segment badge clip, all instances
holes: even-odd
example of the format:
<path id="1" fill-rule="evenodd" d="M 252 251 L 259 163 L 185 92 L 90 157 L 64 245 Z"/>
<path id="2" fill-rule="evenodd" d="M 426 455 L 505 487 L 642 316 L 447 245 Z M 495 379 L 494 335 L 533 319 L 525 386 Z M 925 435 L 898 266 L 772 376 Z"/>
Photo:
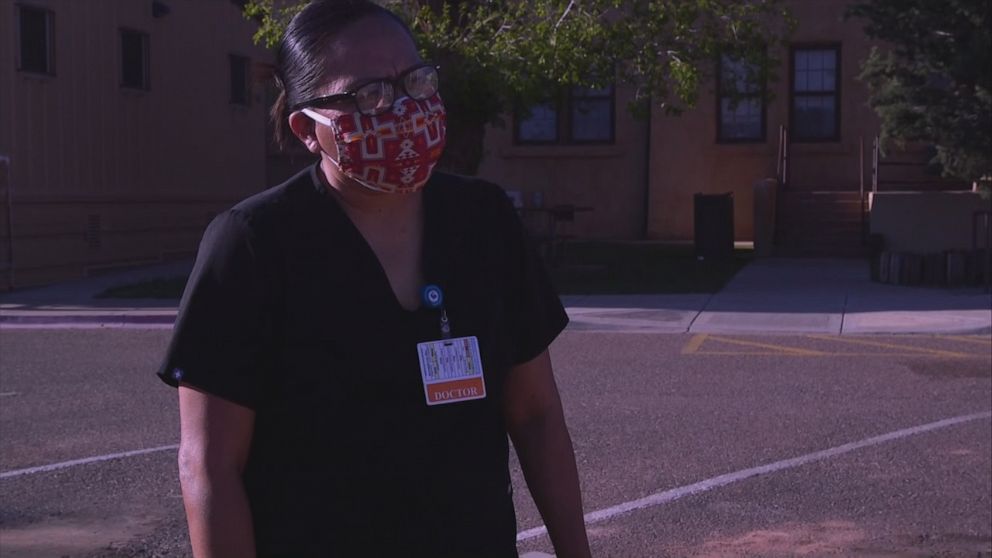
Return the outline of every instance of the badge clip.
<path id="1" fill-rule="evenodd" d="M 423 287 L 421 292 L 423 304 L 428 308 L 441 310 L 440 327 L 441 337 L 446 340 L 451 338 L 451 327 L 443 303 L 444 301 L 443 292 L 439 286 L 430 284 Z"/>

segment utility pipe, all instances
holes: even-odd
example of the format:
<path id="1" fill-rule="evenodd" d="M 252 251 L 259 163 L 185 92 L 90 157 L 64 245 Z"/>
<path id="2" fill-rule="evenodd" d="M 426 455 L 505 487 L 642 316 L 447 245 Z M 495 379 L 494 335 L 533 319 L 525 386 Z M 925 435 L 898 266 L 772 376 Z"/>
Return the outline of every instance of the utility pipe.
<path id="1" fill-rule="evenodd" d="M 9 156 L 5 155 L 0 155 L 0 161 L 5 162 L 7 176 L 5 202 L 6 200 L 7 218 L 7 225 L 6 230 L 8 246 L 7 265 L 8 287 L 10 290 L 14 290 L 14 261 L 13 238 L 13 211 L 12 207 L 13 187 L 11 165 L 11 160 Z"/>

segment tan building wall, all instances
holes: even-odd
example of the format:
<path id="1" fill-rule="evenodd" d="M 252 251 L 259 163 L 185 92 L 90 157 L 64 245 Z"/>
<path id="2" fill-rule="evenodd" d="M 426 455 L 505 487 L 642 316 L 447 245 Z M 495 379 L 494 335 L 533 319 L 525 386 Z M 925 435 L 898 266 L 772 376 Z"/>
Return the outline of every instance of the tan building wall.
<path id="1" fill-rule="evenodd" d="M 170 14 L 153 18 L 150 1 L 110 0 L 91 2 L 60 0 L 0 0 L 0 176 L 4 172 L 2 155 L 10 158 L 10 178 L 0 178 L 0 214 L 0 267 L 6 262 L 8 244 L 13 243 L 15 286 L 33 285 L 95 272 L 101 268 L 191 256 L 209 217 L 240 199 L 266 187 L 265 109 L 261 87 L 254 87 L 247 106 L 230 103 L 229 55 L 246 56 L 254 63 L 270 61 L 269 52 L 252 44 L 253 26 L 230 0 L 167 0 Z M 54 13 L 54 76 L 17 71 L 17 5 L 46 8 Z M 121 88 L 121 27 L 148 34 L 150 87 L 146 90 Z M 6 219 L 10 213 L 13 238 L 7 236 Z M 8 273 L 0 274 L 0 288 L 9 280 Z"/>
<path id="2" fill-rule="evenodd" d="M 504 128 L 491 127 L 487 131 L 484 156 L 479 172 L 480 176 L 502 185 L 506 190 L 521 190 L 526 205 L 530 205 L 536 192 L 540 192 L 545 207 L 563 204 L 592 207 L 594 211 L 576 214 L 574 223 L 563 223 L 558 233 L 586 238 L 611 239 L 639 238 L 644 232 L 647 179 L 646 153 L 647 145 L 647 122 L 633 119 L 625 109 L 634 95 L 630 89 L 618 87 L 615 97 L 615 142 L 611 145 L 514 145 L 512 118 Z"/>
<path id="3" fill-rule="evenodd" d="M 679 117 L 656 116 L 652 123 L 652 149 L 649 236 L 653 238 L 686 240 L 693 239 L 693 194 L 733 192 L 735 199 L 735 235 L 740 241 L 753 239 L 753 184 L 760 179 L 775 176 L 779 145 L 778 132 L 780 126 L 789 126 L 791 74 L 789 47 L 777 52 L 781 62 L 778 81 L 768 84 L 774 97 L 766 106 L 766 139 L 759 143 L 717 143 L 717 101 L 713 84 L 708 86 L 695 109 Z M 859 141 L 862 137 L 865 143 L 866 181 L 870 170 L 870 145 L 879 128 L 879 119 L 867 104 L 868 89 L 856 78 L 871 46 L 863 31 L 862 22 L 842 19 L 848 0 L 794 0 L 788 3 L 798 24 L 790 41 L 792 45 L 811 46 L 836 44 L 840 46 L 839 140 L 814 143 L 791 142 L 789 149 L 789 188 L 799 190 L 858 191 L 860 178 Z"/>
<path id="4" fill-rule="evenodd" d="M 704 84 L 696 107 L 679 116 L 666 116 L 656 109 L 650 121 L 650 138 L 646 136 L 645 124 L 635 120 L 624 110 L 625 100 L 617 99 L 615 146 L 579 147 L 513 146 L 511 127 L 490 130 L 487 139 L 487 155 L 481 173 L 509 187 L 545 191 L 547 201 L 586 203 L 596 208 L 589 218 L 578 216 L 574 231 L 583 236 L 632 239 L 644 237 L 685 242 L 693 238 L 693 193 L 735 193 L 735 235 L 740 241 L 753 239 L 753 184 L 760 179 L 776 176 L 779 126 L 789 126 L 791 74 L 789 46 L 779 50 L 778 82 L 767 84 L 775 98 L 766 105 L 765 141 L 750 143 L 721 143 L 717 141 L 717 100 L 714 83 Z M 842 19 L 848 0 L 792 0 L 787 2 L 799 24 L 789 42 L 799 46 L 840 45 L 839 140 L 814 143 L 790 143 L 790 189 L 858 191 L 860 178 L 859 139 L 865 139 L 865 180 L 869 180 L 871 140 L 879 129 L 879 120 L 867 104 L 867 89 L 856 77 L 871 47 L 859 21 Z M 645 191 L 645 147 L 650 144 L 648 191 Z M 647 211 L 647 230 L 641 225 Z"/>

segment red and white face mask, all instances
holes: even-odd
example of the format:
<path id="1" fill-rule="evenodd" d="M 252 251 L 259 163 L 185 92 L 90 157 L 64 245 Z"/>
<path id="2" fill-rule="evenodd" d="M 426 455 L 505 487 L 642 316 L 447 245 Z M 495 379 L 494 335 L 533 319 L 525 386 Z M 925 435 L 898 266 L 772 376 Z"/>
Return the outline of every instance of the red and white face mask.
<path id="1" fill-rule="evenodd" d="M 411 193 L 421 190 L 428 180 L 444 149 L 446 129 L 446 112 L 440 96 L 436 94 L 426 100 L 418 101 L 406 96 L 397 99 L 390 110 L 376 116 L 363 115 L 358 112 L 343 115 L 333 120 L 307 108 L 301 110 L 317 123 L 330 127 L 334 134 L 340 160 L 331 159 L 343 175 L 368 188 L 383 193 Z"/>

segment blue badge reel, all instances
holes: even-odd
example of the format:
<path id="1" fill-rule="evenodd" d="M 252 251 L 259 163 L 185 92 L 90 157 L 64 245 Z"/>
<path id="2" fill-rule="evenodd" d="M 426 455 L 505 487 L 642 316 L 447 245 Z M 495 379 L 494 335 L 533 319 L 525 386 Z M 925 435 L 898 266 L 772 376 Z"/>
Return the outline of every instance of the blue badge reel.
<path id="1" fill-rule="evenodd" d="M 442 289 L 436 285 L 430 284 L 423 287 L 421 291 L 421 295 L 424 306 L 433 309 L 440 309 L 443 305 L 444 299 Z"/>

